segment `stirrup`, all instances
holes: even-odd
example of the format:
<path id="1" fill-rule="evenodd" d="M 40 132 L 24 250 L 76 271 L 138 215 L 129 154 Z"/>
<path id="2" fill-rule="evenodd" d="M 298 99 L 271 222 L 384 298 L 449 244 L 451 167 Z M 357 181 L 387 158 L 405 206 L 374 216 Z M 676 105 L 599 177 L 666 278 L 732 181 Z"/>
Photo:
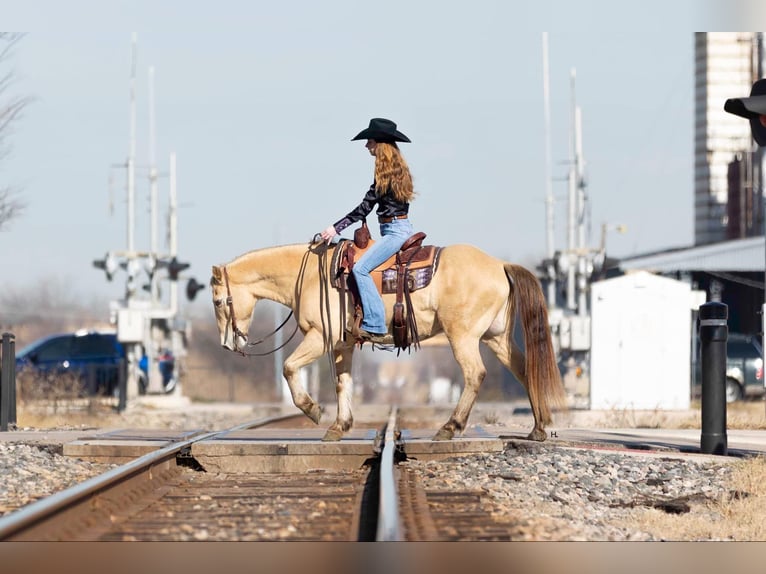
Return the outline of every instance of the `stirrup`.
<path id="1" fill-rule="evenodd" d="M 384 333 L 380 334 L 372 333 L 360 328 L 358 331 L 357 339 L 364 341 L 379 343 L 384 341 L 389 335 L 388 333 Z"/>

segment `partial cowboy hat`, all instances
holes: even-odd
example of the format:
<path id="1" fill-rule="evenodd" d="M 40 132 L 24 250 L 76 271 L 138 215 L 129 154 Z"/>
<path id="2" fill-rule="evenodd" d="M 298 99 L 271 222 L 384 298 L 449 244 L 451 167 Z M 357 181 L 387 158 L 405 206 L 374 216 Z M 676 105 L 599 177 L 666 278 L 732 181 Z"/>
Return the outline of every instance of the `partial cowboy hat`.
<path id="1" fill-rule="evenodd" d="M 369 126 L 354 137 L 351 141 L 366 139 L 372 139 L 378 142 L 388 143 L 395 142 L 406 142 L 411 143 L 411 140 L 404 134 L 397 130 L 397 126 L 393 121 L 383 118 L 374 118 L 369 121 Z"/>
<path id="2" fill-rule="evenodd" d="M 744 98 L 734 98 L 726 100 L 724 107 L 725 111 L 749 120 L 753 137 L 760 147 L 766 145 L 766 125 L 762 122 L 766 122 L 766 119 L 762 120 L 762 116 L 766 116 L 766 79 L 760 79 L 754 83 L 751 89 L 750 97 Z"/>

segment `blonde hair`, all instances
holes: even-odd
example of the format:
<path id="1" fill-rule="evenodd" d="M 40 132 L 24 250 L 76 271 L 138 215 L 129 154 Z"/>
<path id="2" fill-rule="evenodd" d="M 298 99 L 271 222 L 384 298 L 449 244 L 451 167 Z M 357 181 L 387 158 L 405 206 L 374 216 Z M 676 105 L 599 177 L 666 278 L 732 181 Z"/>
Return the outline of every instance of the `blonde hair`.
<path id="1" fill-rule="evenodd" d="M 399 201 L 409 202 L 413 200 L 415 195 L 412 178 L 409 168 L 396 143 L 388 143 L 378 142 L 375 151 L 375 172 L 376 190 L 379 196 L 390 190 L 395 199 Z"/>

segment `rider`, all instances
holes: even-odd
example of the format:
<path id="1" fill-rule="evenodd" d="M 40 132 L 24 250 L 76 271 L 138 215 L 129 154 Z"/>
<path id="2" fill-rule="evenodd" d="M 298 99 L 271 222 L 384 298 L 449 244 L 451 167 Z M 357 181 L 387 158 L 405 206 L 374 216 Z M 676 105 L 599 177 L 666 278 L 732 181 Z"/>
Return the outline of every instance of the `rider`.
<path id="1" fill-rule="evenodd" d="M 397 130 L 395 122 L 382 118 L 373 118 L 366 129 L 357 134 L 351 141 L 366 139 L 366 148 L 375 158 L 374 180 L 361 203 L 344 217 L 320 233 L 321 237 L 327 242 L 350 225 L 365 218 L 377 203 L 377 209 L 381 238 L 372 244 L 354 265 L 353 270 L 361 298 L 363 313 L 359 336 L 363 339 L 378 343 L 386 336 L 388 329 L 385 323 L 385 308 L 370 273 L 374 269 L 396 253 L 413 233 L 413 226 L 408 218 L 409 206 L 415 194 L 409 168 L 398 147 L 396 142 L 411 142 L 406 136 Z"/>

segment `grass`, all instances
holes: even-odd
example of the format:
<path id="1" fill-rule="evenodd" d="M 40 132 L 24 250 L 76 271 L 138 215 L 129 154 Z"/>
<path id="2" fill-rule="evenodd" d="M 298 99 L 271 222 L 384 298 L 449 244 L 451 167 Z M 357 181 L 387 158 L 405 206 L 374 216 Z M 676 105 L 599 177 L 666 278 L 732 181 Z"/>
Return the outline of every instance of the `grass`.
<path id="1" fill-rule="evenodd" d="M 732 473 L 728 491 L 716 499 L 700 500 L 691 504 L 689 512 L 681 514 L 670 514 L 660 509 L 640 507 L 633 510 L 625 522 L 626 527 L 651 533 L 656 538 L 669 541 L 766 541 L 766 457 L 758 456 L 730 461 Z M 675 413 L 671 411 L 637 411 L 629 409 L 615 409 L 597 414 L 591 421 L 596 428 L 664 428 L 701 429 L 701 406 L 699 401 L 694 401 L 690 411 Z M 727 430 L 766 430 L 766 403 L 762 401 L 741 401 L 727 405 Z"/>
<path id="2" fill-rule="evenodd" d="M 66 405 L 60 402 L 54 403 L 38 403 L 31 409 L 26 405 L 19 405 L 17 415 L 17 428 L 50 429 L 62 429 L 106 428 L 124 425 L 123 417 L 111 405 L 88 400 L 84 403 L 75 404 L 72 400 Z"/>
<path id="3" fill-rule="evenodd" d="M 670 514 L 654 508 L 644 508 L 636 509 L 627 520 L 625 526 L 650 533 L 657 538 L 668 541 L 766 541 L 766 479 L 766 458 L 762 456 L 733 461 L 730 490 L 717 499 L 698 502 L 692 505 L 689 512 L 682 514 Z"/>
<path id="4" fill-rule="evenodd" d="M 736 402 L 727 406 L 727 428 L 731 429 L 748 430 L 766 430 L 766 403 L 762 401 Z"/>
<path id="5" fill-rule="evenodd" d="M 639 410 L 627 408 L 598 411 L 572 411 L 555 414 L 554 423 L 564 426 L 581 426 L 593 428 L 634 428 L 657 429 L 701 429 L 701 413 L 699 400 L 688 410 L 681 411 L 659 410 Z M 744 401 L 727 405 L 727 428 L 731 430 L 766 430 L 766 403 L 762 401 Z"/>

